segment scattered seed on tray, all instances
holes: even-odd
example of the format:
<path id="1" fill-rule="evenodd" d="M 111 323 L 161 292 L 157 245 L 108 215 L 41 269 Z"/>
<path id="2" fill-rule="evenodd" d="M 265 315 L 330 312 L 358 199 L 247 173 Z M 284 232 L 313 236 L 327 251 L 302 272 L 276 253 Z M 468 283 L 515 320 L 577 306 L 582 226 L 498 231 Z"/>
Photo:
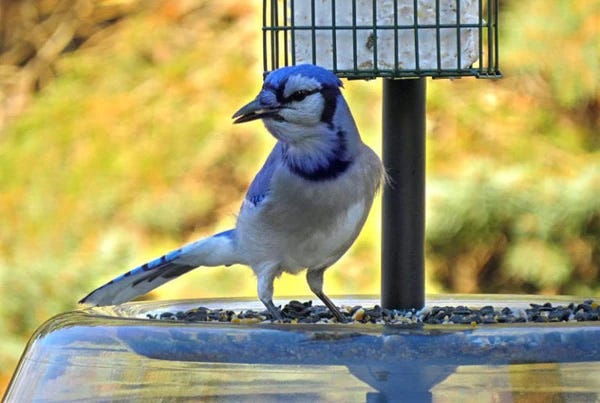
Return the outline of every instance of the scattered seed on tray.
<path id="1" fill-rule="evenodd" d="M 470 325 L 508 323 L 523 323 L 530 322 L 534 323 L 600 321 L 600 304 L 592 300 L 586 300 L 579 304 L 571 303 L 567 306 L 559 305 L 554 306 L 549 302 L 542 304 L 531 303 L 527 309 L 497 308 L 489 305 L 478 308 L 471 308 L 464 306 L 433 306 L 418 310 L 404 310 L 386 309 L 377 305 L 373 307 L 351 306 L 341 306 L 340 309 L 347 323 L 406 325 L 423 323 L 428 324 L 455 324 Z M 198 307 L 187 311 L 171 312 L 164 312 L 156 315 L 148 314 L 149 319 L 196 322 L 264 323 L 273 321 L 271 315 L 265 310 L 258 311 L 250 310 L 236 311 Z M 281 309 L 284 323 L 332 323 L 336 322 L 329 310 L 323 305 L 313 305 L 311 301 L 303 302 L 292 300 Z"/>

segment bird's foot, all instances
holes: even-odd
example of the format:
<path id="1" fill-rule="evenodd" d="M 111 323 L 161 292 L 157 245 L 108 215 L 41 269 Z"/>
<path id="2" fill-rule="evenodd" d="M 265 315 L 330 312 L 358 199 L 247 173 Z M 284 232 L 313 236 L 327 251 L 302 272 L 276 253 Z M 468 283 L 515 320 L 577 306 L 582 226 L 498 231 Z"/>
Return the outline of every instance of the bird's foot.
<path id="1" fill-rule="evenodd" d="M 333 305 L 329 307 L 329 308 L 334 317 L 336 318 L 337 322 L 342 323 L 347 323 L 351 321 L 343 315 L 338 308 Z"/>
<path id="2" fill-rule="evenodd" d="M 272 301 L 266 301 L 268 302 L 263 302 L 267 309 L 267 310 L 271 317 L 271 320 L 275 322 L 276 321 L 283 321 L 283 317 L 281 311 L 278 307 L 276 307 Z"/>
<path id="3" fill-rule="evenodd" d="M 346 323 L 350 321 L 350 320 L 346 318 L 330 299 L 322 292 L 316 294 L 327 307 L 339 323 Z"/>

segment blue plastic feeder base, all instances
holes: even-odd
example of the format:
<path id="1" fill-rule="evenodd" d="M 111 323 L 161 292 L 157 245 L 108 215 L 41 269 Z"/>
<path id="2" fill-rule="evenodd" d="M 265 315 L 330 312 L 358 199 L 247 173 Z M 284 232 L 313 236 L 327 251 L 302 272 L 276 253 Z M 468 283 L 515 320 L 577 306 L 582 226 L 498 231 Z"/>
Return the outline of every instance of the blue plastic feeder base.
<path id="1" fill-rule="evenodd" d="M 94 308 L 62 314 L 48 321 L 34 334 L 25 351 L 5 397 L 6 401 L 113 401 L 117 400 L 194 401 L 396 401 L 471 401 L 475 395 L 478 402 L 513 401 L 517 398 L 544 401 L 600 401 L 600 322 L 573 322 L 476 325 L 436 325 L 418 324 L 391 326 L 371 324 L 237 324 L 216 322 L 196 323 L 147 319 L 166 311 L 175 312 L 200 306 L 238 310 L 262 308 L 254 302 L 225 300 L 194 300 L 190 301 L 132 303 L 114 307 Z M 428 298 L 427 305 L 480 307 L 486 305 L 526 308 L 531 303 L 547 303 L 549 298 L 529 296 L 479 295 L 475 296 L 440 296 Z M 375 306 L 378 299 L 336 299 L 337 304 Z M 567 305 L 582 298 L 552 297 L 549 303 Z"/>

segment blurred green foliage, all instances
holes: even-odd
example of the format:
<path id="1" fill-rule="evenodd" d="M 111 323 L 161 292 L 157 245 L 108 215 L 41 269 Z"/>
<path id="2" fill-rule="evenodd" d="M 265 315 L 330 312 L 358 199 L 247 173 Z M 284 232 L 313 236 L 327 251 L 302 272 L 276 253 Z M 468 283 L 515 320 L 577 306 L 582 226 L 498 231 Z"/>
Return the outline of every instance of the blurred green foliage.
<path id="1" fill-rule="evenodd" d="M 429 158 L 427 245 L 428 275 L 435 289 L 465 292 L 557 293 L 587 295 L 600 295 L 600 101 L 600 1 L 574 3 L 533 1 L 523 2 L 503 2 L 500 45 L 502 69 L 506 78 L 492 84 L 463 80 L 454 83 L 436 82 L 430 86 L 428 118 Z"/>
<path id="2" fill-rule="evenodd" d="M 195 238 L 230 227 L 246 187 L 274 143 L 259 123 L 233 127 L 229 116 L 255 94 L 261 83 L 260 2 L 198 1 L 199 6 L 181 16 L 164 7 L 152 7 L 112 25 L 107 33 L 92 38 L 75 52 L 64 54 L 56 65 L 56 78 L 35 96 L 28 108 L 0 134 L 0 347 L 0 362 L 5 382 L 32 331 L 51 315 L 76 307 L 76 301 L 97 286 L 125 270 Z M 501 66 L 506 78 L 494 82 L 469 79 L 430 81 L 428 91 L 428 206 L 427 247 L 428 291 L 600 294 L 600 34 L 600 2 L 507 1 L 502 1 Z M 379 207 L 377 202 L 362 234 L 350 252 L 327 274 L 326 287 L 330 294 L 379 293 Z M 249 269 L 233 267 L 200 270 L 155 292 L 150 297 L 171 298 L 255 295 L 255 282 Z M 371 82 L 346 82 L 346 95 L 366 141 L 375 149 L 380 149 L 380 84 Z M 309 294 L 307 285 L 293 277 L 284 275 L 276 285 L 277 295 Z"/>
<path id="3" fill-rule="evenodd" d="M 480 162 L 461 172 L 461 177 L 452 179 L 432 178 L 429 183 L 429 208 L 427 238 L 427 255 L 430 260 L 429 273 L 443 289 L 461 292 L 512 293 L 528 292 L 532 293 L 594 295 L 599 294 L 600 233 L 600 162 L 591 162 L 574 178 L 556 177 L 540 177 L 544 173 L 526 166 L 503 169 L 488 162 Z"/>

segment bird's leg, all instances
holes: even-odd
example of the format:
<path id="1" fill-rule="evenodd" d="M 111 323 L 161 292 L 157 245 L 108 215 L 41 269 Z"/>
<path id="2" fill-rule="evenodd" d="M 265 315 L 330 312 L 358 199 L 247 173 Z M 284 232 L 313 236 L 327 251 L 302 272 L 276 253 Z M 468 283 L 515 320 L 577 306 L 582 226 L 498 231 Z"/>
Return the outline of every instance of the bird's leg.
<path id="1" fill-rule="evenodd" d="M 309 286 L 311 290 L 328 308 L 334 316 L 338 322 L 344 323 L 346 320 L 342 314 L 332 301 L 324 294 L 323 289 L 323 277 L 326 267 L 318 269 L 310 270 L 312 269 L 307 270 L 307 281 Z"/>
<path id="2" fill-rule="evenodd" d="M 257 276 L 258 282 L 258 294 L 260 301 L 264 304 L 268 311 L 271 315 L 273 320 L 277 321 L 281 321 L 283 319 L 280 310 L 274 304 L 272 300 L 273 294 L 273 285 L 275 273 L 277 271 L 267 269 L 260 272 L 261 273 Z"/>

